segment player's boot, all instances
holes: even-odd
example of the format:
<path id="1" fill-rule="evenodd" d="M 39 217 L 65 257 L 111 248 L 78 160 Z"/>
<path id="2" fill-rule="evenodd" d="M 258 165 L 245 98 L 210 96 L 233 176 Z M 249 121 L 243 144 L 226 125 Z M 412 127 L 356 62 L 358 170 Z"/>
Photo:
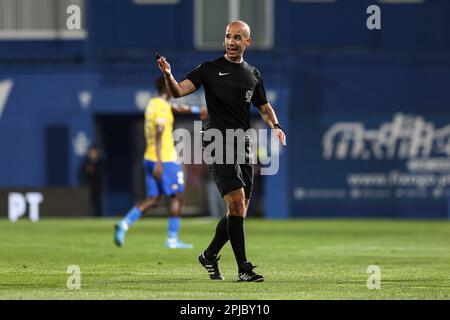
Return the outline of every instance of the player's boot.
<path id="1" fill-rule="evenodd" d="M 123 221 L 118 221 L 115 226 L 114 241 L 117 246 L 123 246 L 125 238 L 126 233 L 128 228 L 125 222 Z"/>
<path id="2" fill-rule="evenodd" d="M 219 270 L 218 263 L 220 256 L 218 256 L 213 260 L 208 260 L 204 255 L 204 251 L 198 258 L 200 263 L 204 266 L 212 280 L 224 280 L 224 278 L 221 274 Z"/>
<path id="3" fill-rule="evenodd" d="M 176 249 L 192 249 L 194 245 L 190 244 L 189 244 L 174 238 L 175 239 L 168 238 L 165 243 L 165 245 L 167 248 Z"/>
<path id="4" fill-rule="evenodd" d="M 238 282 L 261 282 L 265 281 L 263 275 L 256 274 L 256 273 L 252 270 L 258 266 L 254 266 L 249 262 L 244 262 L 241 266 L 241 270 L 238 275 Z"/>

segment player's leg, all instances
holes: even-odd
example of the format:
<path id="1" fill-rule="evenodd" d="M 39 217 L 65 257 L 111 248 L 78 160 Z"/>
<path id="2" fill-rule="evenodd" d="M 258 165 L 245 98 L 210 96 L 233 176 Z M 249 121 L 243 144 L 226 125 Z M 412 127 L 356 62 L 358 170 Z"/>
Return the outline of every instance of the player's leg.
<path id="1" fill-rule="evenodd" d="M 211 279 L 223 279 L 219 271 L 218 264 L 218 253 L 225 243 L 230 240 L 239 268 L 240 274 L 243 268 L 248 269 L 249 264 L 246 260 L 245 249 L 245 241 L 243 224 L 251 193 L 253 171 L 251 166 L 242 168 L 237 164 L 214 164 L 207 167 L 215 181 L 218 188 L 225 200 L 228 208 L 226 216 L 219 221 L 214 237 L 209 246 L 199 257 L 199 261 L 207 270 L 210 275 Z M 252 277 L 252 282 L 256 279 Z"/>
<path id="2" fill-rule="evenodd" d="M 245 199 L 244 188 L 242 187 L 226 194 L 224 197 L 225 200 L 229 209 L 227 227 L 229 239 L 239 268 L 243 263 L 247 261 L 246 254 L 245 245 L 244 222 L 246 212 Z"/>
<path id="3" fill-rule="evenodd" d="M 152 206 L 156 205 L 159 201 L 160 196 L 153 196 L 151 197 L 147 197 L 143 200 L 139 202 L 129 210 L 122 220 L 118 221 L 115 227 L 115 234 L 114 239 L 117 246 L 122 246 L 124 243 L 126 233 L 131 227 L 142 215 L 144 211 Z"/>
<path id="4" fill-rule="evenodd" d="M 114 240 L 117 246 L 122 246 L 124 243 L 126 233 L 133 224 L 142 216 L 143 212 L 152 206 L 156 205 L 161 198 L 158 183 L 153 176 L 153 168 L 155 163 L 150 161 L 144 161 L 144 166 L 146 178 L 146 183 L 147 195 L 145 199 L 139 202 L 129 210 L 126 214 L 123 219 L 116 223 L 115 227 Z"/>
<path id="5" fill-rule="evenodd" d="M 218 265 L 218 260 L 220 259 L 219 252 L 229 239 L 228 232 L 228 219 L 230 208 L 227 203 L 227 211 L 225 215 L 218 223 L 216 227 L 214 236 L 207 249 L 200 254 L 198 258 L 200 263 L 206 268 L 212 280 L 222 280 L 224 279 L 220 272 Z M 236 166 L 232 164 L 213 164 L 208 165 L 208 169 L 217 186 L 218 189 L 222 196 L 231 190 L 234 190 L 240 188 L 244 185 L 243 179 L 238 177 L 236 171 Z"/>
<path id="6" fill-rule="evenodd" d="M 214 260 L 218 255 L 220 251 L 229 239 L 227 229 L 229 209 L 227 205 L 227 211 L 223 217 L 219 221 L 217 225 L 215 230 L 215 234 L 212 240 L 207 248 L 203 253 L 205 258 L 209 260 Z"/>
<path id="7" fill-rule="evenodd" d="M 164 194 L 170 196 L 170 201 L 168 211 L 169 215 L 168 220 L 168 235 L 165 243 L 166 247 L 175 249 L 177 248 L 182 249 L 193 248 L 192 244 L 185 243 L 179 240 L 179 233 L 181 225 L 181 216 L 183 201 L 184 182 L 183 173 L 179 164 L 172 162 L 163 164 L 163 175 L 161 178 L 161 187 Z"/>
<path id="8" fill-rule="evenodd" d="M 227 202 L 230 211 L 228 219 L 228 233 L 238 267 L 238 281 L 255 282 L 261 282 L 265 279 L 262 275 L 257 274 L 253 271 L 254 267 L 251 263 L 247 261 L 245 243 L 244 221 L 246 216 L 248 205 L 251 197 L 253 178 L 253 169 L 252 165 L 244 164 L 239 166 L 240 176 L 246 185 L 244 187 L 226 194 L 224 198 Z"/>
<path id="9" fill-rule="evenodd" d="M 228 231 L 229 237 L 238 267 L 238 281 L 253 282 L 262 282 L 265 278 L 261 275 L 257 274 L 252 270 L 255 268 L 251 263 L 247 261 L 245 246 L 245 242 L 244 221 L 249 201 L 245 196 L 244 188 L 239 189 L 231 192 L 224 196 L 230 209 L 230 212 L 228 218 Z"/>
<path id="10" fill-rule="evenodd" d="M 206 250 L 200 254 L 198 258 L 200 263 L 205 267 L 209 274 L 212 280 L 224 280 L 224 278 L 221 274 L 218 266 L 218 262 L 220 258 L 219 253 L 222 248 L 226 243 L 229 240 L 227 227 L 228 221 L 228 213 L 229 209 L 227 207 L 227 211 L 224 217 L 220 219 L 216 227 L 215 234 L 211 242 Z"/>
<path id="11" fill-rule="evenodd" d="M 236 170 L 235 165 L 221 164 L 212 164 L 208 165 L 208 169 L 217 186 L 218 189 L 222 196 L 231 190 L 239 188 L 244 185 L 243 179 L 236 177 Z M 217 258 L 220 251 L 229 239 L 227 227 L 228 223 L 228 217 L 230 209 L 227 203 L 225 202 L 227 206 L 227 211 L 222 219 L 220 219 L 216 227 L 214 236 L 208 247 L 202 254 L 207 260 L 213 261 Z M 228 179 L 228 177 L 232 177 L 232 179 Z"/>
<path id="12" fill-rule="evenodd" d="M 193 245 L 184 242 L 179 239 L 179 233 L 181 225 L 181 211 L 183 200 L 182 193 L 177 193 L 172 195 L 170 199 L 169 209 L 168 228 L 168 234 L 166 242 L 166 247 L 174 249 L 189 249 L 193 248 Z"/>

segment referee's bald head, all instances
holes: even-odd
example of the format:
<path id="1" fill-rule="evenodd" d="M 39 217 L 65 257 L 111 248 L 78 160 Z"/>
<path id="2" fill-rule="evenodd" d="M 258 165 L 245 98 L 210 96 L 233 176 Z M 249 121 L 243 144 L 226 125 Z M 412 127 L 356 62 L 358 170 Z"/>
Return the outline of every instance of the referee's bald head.
<path id="1" fill-rule="evenodd" d="M 235 26 L 240 27 L 243 36 L 248 39 L 251 37 L 251 30 L 248 24 L 245 22 L 241 20 L 233 20 L 235 21 L 231 21 L 227 26 L 227 28 L 233 26 Z"/>

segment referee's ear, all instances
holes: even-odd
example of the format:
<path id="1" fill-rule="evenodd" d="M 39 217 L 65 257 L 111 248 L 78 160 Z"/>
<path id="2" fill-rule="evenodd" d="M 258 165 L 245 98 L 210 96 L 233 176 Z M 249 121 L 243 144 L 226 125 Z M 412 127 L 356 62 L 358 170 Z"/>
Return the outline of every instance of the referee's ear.
<path id="1" fill-rule="evenodd" d="M 252 41 L 252 39 L 250 38 L 246 39 L 245 38 L 245 43 L 246 47 L 249 47 L 251 45 Z"/>

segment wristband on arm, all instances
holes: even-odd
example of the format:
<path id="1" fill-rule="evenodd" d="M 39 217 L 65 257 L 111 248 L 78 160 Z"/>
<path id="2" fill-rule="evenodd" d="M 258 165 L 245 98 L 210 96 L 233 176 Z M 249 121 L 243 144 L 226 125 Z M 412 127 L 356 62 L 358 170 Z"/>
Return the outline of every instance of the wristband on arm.
<path id="1" fill-rule="evenodd" d="M 283 131 L 283 130 L 282 126 L 278 123 L 274 124 L 272 129 L 277 128 Z"/>

